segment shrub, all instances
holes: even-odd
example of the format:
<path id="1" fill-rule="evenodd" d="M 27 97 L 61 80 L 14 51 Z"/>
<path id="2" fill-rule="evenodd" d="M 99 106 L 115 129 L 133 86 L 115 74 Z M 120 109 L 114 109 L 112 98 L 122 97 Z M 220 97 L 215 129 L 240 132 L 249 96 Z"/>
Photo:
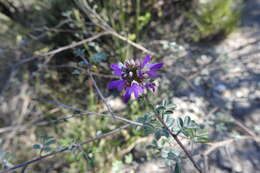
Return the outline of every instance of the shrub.
<path id="1" fill-rule="evenodd" d="M 216 36 L 225 36 L 235 29 L 234 28 L 238 25 L 241 13 L 242 2 L 239 0 L 240 1 L 234 0 L 213 0 L 213 1 L 205 3 L 200 3 L 197 9 L 192 12 L 187 14 L 187 16 L 195 26 L 196 30 L 196 32 L 192 35 L 192 39 L 195 41 L 204 40 L 204 39 L 209 40 L 216 38 Z"/>

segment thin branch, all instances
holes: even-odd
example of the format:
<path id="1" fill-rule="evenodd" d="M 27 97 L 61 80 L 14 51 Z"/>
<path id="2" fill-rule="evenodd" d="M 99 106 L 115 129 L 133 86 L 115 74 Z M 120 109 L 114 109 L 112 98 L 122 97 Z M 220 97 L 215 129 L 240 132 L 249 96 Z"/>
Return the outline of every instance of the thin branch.
<path id="1" fill-rule="evenodd" d="M 62 47 L 59 48 L 46 53 L 40 56 L 52 56 L 63 51 L 77 47 L 86 43 L 94 40 L 102 36 L 107 35 L 110 33 L 108 32 L 102 32 L 98 34 L 91 37 L 75 43 L 73 43 L 69 45 Z"/>
<path id="2" fill-rule="evenodd" d="M 253 137 L 256 137 L 257 136 L 252 130 L 247 127 L 241 122 L 239 120 L 233 119 L 234 123 L 243 130 L 249 135 Z"/>
<path id="3" fill-rule="evenodd" d="M 62 107 L 66 109 L 77 111 L 88 114 L 89 115 L 97 115 L 106 116 L 108 115 L 100 113 L 92 112 L 91 112 L 77 108 L 69 106 L 57 101 L 52 100 L 38 99 L 33 99 L 35 100 L 44 102 L 48 102 L 54 104 L 55 104 Z M 126 118 L 121 117 L 117 115 L 114 115 L 114 118 L 118 120 L 120 120 L 132 125 L 139 126 L 143 126 L 143 124 L 141 123 L 126 119 Z"/>
<path id="4" fill-rule="evenodd" d="M 68 116 L 61 117 L 57 119 L 50 120 L 36 121 L 31 122 L 27 124 L 21 125 L 9 126 L 1 128 L 0 129 L 0 134 L 16 130 L 20 132 L 24 131 L 32 127 L 39 126 L 45 126 L 51 124 L 56 124 L 60 122 L 68 120 L 73 118 L 77 118 L 85 116 L 95 115 L 104 116 L 108 116 L 105 114 L 93 112 L 83 112 L 83 113 L 67 115 Z"/>
<path id="5" fill-rule="evenodd" d="M 110 105 L 106 100 L 99 88 L 89 69 L 87 69 L 87 71 L 89 74 L 91 80 L 98 94 L 102 100 L 105 105 L 112 116 L 114 119 L 115 117 L 115 115 Z M 87 60 L 83 57 L 82 58 L 86 65 L 87 64 L 88 64 Z"/>
<path id="6" fill-rule="evenodd" d="M 90 76 L 90 78 L 92 81 L 96 90 L 97 90 L 98 95 L 99 95 L 106 106 L 108 110 L 112 116 L 114 119 L 115 117 L 115 115 L 110 105 L 106 100 L 102 93 L 97 85 L 97 84 L 94 78 L 93 77 L 93 76 L 89 70 L 88 72 Z"/>
<path id="7" fill-rule="evenodd" d="M 209 171 L 209 162 L 208 158 L 211 153 L 216 150 L 220 148 L 220 147 L 224 147 L 233 143 L 240 140 L 249 140 L 249 139 L 253 140 L 257 142 L 260 142 L 260 138 L 259 137 L 251 136 L 242 136 L 242 137 L 235 139 L 228 139 L 226 140 L 213 143 L 206 143 L 212 146 L 210 147 L 205 151 L 204 152 L 202 155 L 204 163 L 204 173 L 208 173 Z"/>
<path id="8" fill-rule="evenodd" d="M 33 99 L 36 101 L 44 102 L 54 104 L 66 109 L 80 112 L 82 113 L 69 115 L 63 117 L 57 118 L 59 119 L 40 121 L 35 121 L 31 123 L 23 125 L 13 126 L 11 126 L 0 128 L 0 134 L 12 131 L 14 130 L 23 131 L 29 128 L 36 126 L 44 126 L 50 124 L 54 124 L 74 118 L 78 118 L 78 117 L 95 115 L 102 116 L 107 116 L 108 118 L 108 115 L 103 113 L 91 112 L 77 108 L 63 104 L 63 103 L 54 100 L 38 99 Z M 116 120 L 119 120 L 135 126 L 143 126 L 143 124 L 138 122 L 127 119 L 117 115 L 113 115 Z"/>
<path id="9" fill-rule="evenodd" d="M 48 65 L 48 68 L 74 68 L 80 70 L 86 70 L 80 67 L 78 67 L 74 65 L 63 64 L 65 65 Z M 90 71 L 93 76 L 101 77 L 104 78 L 115 79 L 119 79 L 119 77 L 111 75 L 100 73 L 95 72 L 91 71 Z M 82 73 L 88 75 L 90 74 L 86 72 L 85 72 Z"/>
<path id="10" fill-rule="evenodd" d="M 93 23 L 104 30 L 105 31 L 109 32 L 112 35 L 123 41 L 124 41 L 136 48 L 150 55 L 155 55 L 155 53 L 147 49 L 141 45 L 134 42 L 130 40 L 126 37 L 123 36 L 119 34 L 103 19 L 92 9 L 86 1 L 78 0 L 74 0 L 77 5 L 83 12 L 86 16 L 88 16 Z"/>
<path id="11" fill-rule="evenodd" d="M 29 161 L 19 164 L 16 165 L 12 167 L 2 171 L 0 173 L 7 173 L 19 168 L 26 167 L 31 164 L 38 162 L 46 158 L 66 151 L 69 150 L 70 147 L 66 147 L 62 149 L 61 150 L 52 152 L 45 155 L 41 156 Z M 80 143 L 79 146 L 80 146 L 94 142 L 99 140 L 103 138 L 105 138 L 109 136 L 112 136 L 120 132 L 124 129 L 125 129 L 130 126 L 130 124 L 126 124 L 116 129 L 104 134 L 98 136 L 94 138 L 89 139 Z"/>
<path id="12" fill-rule="evenodd" d="M 259 137 L 249 136 L 241 136 L 241 137 L 234 139 L 228 139 L 223 141 L 212 143 L 207 143 L 212 146 L 206 150 L 206 151 L 202 154 L 206 156 L 213 152 L 215 150 L 219 148 L 220 147 L 222 147 L 230 144 L 237 141 L 242 140 L 246 140 L 250 139 L 260 143 L 260 139 Z"/>
<path id="13" fill-rule="evenodd" d="M 155 55 L 155 53 L 147 49 L 141 45 L 134 42 L 128 39 L 128 38 L 121 35 L 114 31 L 109 32 L 114 36 L 120 39 L 121 40 L 126 42 L 136 48 L 143 51 L 144 52 L 150 55 Z"/>
<path id="14" fill-rule="evenodd" d="M 198 172 L 202 173 L 202 171 L 196 163 L 191 154 L 185 147 L 180 140 L 179 140 L 177 135 L 173 133 L 165 123 L 162 118 L 158 115 L 156 115 L 156 116 L 159 121 L 164 127 L 168 132 L 174 139 L 184 152 L 187 156 L 194 166 L 198 171 Z"/>
<path id="15" fill-rule="evenodd" d="M 48 52 L 41 55 L 36 55 L 29 58 L 24 59 L 19 62 L 13 66 L 16 68 L 21 65 L 37 59 L 43 57 L 49 56 L 53 56 L 58 53 L 62 52 L 69 49 L 72 49 L 79 46 L 84 44 L 88 42 L 90 42 L 96 39 L 97 39 L 102 36 L 107 35 L 110 33 L 108 32 L 102 32 L 98 34 L 83 40 L 61 47 Z"/>
<path id="16" fill-rule="evenodd" d="M 14 74 L 17 70 L 18 67 L 24 64 L 35 60 L 43 57 L 54 56 L 56 54 L 66 50 L 71 49 L 86 43 L 94 40 L 102 36 L 107 35 L 110 33 L 108 32 L 102 32 L 98 34 L 91 37 L 75 43 L 70 44 L 66 46 L 61 47 L 48 52 L 41 55 L 35 55 L 31 57 L 24 59 L 15 64 L 10 67 L 6 68 L 7 69 L 11 69 L 11 74 Z M 0 96 L 6 88 L 8 84 L 9 85 L 11 78 L 11 76 L 8 81 L 5 85 L 1 91 L 0 89 Z"/>

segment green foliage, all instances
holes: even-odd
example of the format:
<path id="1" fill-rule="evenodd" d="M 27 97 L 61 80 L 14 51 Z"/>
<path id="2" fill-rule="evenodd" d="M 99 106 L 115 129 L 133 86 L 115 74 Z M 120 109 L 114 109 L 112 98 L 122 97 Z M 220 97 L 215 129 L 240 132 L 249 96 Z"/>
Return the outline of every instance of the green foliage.
<path id="1" fill-rule="evenodd" d="M 129 39 L 133 41 L 138 41 L 144 39 L 146 36 L 146 34 L 143 34 L 152 19 L 152 8 L 145 8 L 152 5 L 152 0 L 144 1 L 139 0 L 135 1 L 127 0 L 105 0 L 107 1 L 99 0 L 94 1 L 92 0 L 85 0 L 90 4 L 92 8 L 96 10 L 105 21 L 115 30 Z M 116 38 L 112 38 L 113 46 L 109 49 L 113 49 L 116 54 L 123 59 L 133 56 L 133 51 L 132 47 L 126 45 L 126 43 Z"/>
<path id="2" fill-rule="evenodd" d="M 115 161 L 114 163 L 113 161 L 112 169 L 112 173 L 122 173 L 123 171 L 123 169 L 124 165 L 122 161 Z"/>
<path id="3" fill-rule="evenodd" d="M 98 53 L 94 54 L 92 57 L 91 55 L 90 62 L 98 64 L 99 63 L 106 60 L 108 56 L 106 53 Z"/>
<path id="4" fill-rule="evenodd" d="M 203 143 L 208 141 L 208 131 L 204 129 L 188 116 L 180 117 L 176 119 L 172 117 L 172 115 L 176 107 L 177 106 L 173 104 L 169 104 L 165 99 L 161 104 L 154 107 L 154 111 L 150 113 L 146 113 L 143 117 L 138 118 L 139 122 L 144 124 L 143 129 L 145 134 L 154 134 L 154 139 L 152 143 L 147 147 L 158 151 L 163 159 L 165 159 L 166 164 L 173 168 L 174 172 L 180 172 L 180 166 L 179 164 L 182 158 L 181 153 L 178 149 L 172 147 L 172 143 L 174 142 L 173 138 L 169 131 L 170 130 L 174 135 L 179 136 L 186 137 L 192 141 L 190 142 Z M 167 127 L 167 128 L 163 125 L 164 123 Z M 175 168 L 173 166 L 175 162 Z"/>
<path id="5" fill-rule="evenodd" d="M 14 154 L 6 152 L 0 148 L 0 168 L 2 169 L 6 169 L 12 167 L 13 165 L 11 162 L 11 161 L 14 157 Z"/>
<path id="6" fill-rule="evenodd" d="M 241 0 L 213 0 L 213 1 L 203 4 L 199 4 L 199 7 L 192 13 L 188 13 L 187 16 L 197 28 L 197 30 L 192 37 L 194 41 L 198 41 L 204 39 L 213 39 L 215 36 L 220 35 L 224 35 L 224 36 L 230 33 L 237 25 L 240 19 L 242 2 Z"/>
<path id="7" fill-rule="evenodd" d="M 34 144 L 32 147 L 33 149 L 40 150 L 40 152 L 44 152 L 55 151 L 58 149 L 56 147 L 52 147 L 53 144 L 56 144 L 56 139 L 55 141 L 54 137 L 50 136 L 41 136 L 40 139 L 40 144 Z"/>
<path id="8" fill-rule="evenodd" d="M 132 143 L 143 134 L 135 130 L 129 130 L 112 139 L 103 139 L 98 142 L 96 142 L 83 147 L 84 152 L 80 151 L 74 144 L 81 141 L 97 136 L 97 132 L 107 132 L 117 127 L 107 119 L 103 118 L 87 117 L 89 118 L 74 119 L 63 123 L 56 124 L 50 128 L 45 128 L 48 135 L 41 138 L 39 142 L 32 146 L 35 151 L 46 152 L 56 151 L 69 146 L 71 152 L 65 157 L 66 161 L 70 163 L 70 168 L 64 167 L 62 171 L 74 173 L 89 171 L 94 172 L 108 171 L 113 163 L 113 170 L 117 172 L 121 171 L 124 163 L 120 161 L 114 162 L 115 160 L 120 159 L 117 152 L 122 150 Z M 46 30 L 46 37 L 42 40 L 47 44 L 39 50 L 48 50 L 69 44 L 74 41 L 78 41 L 88 37 L 101 31 L 100 28 L 93 25 L 90 20 L 77 9 L 71 0 L 42 0 L 34 6 L 39 15 L 36 15 L 36 20 L 43 20 L 45 25 L 50 30 Z M 143 41 L 151 33 L 148 27 L 151 22 L 157 25 L 155 16 L 164 18 L 164 8 L 153 5 L 158 1 L 152 0 L 143 1 L 121 0 L 94 0 L 90 1 L 92 7 L 119 33 L 126 36 L 131 40 L 138 42 Z M 61 101 L 66 104 L 95 112 L 102 110 L 102 106 L 96 96 L 92 85 L 87 76 L 79 70 L 72 71 L 63 69 L 61 70 L 48 68 L 48 71 L 37 71 L 40 77 L 32 81 L 36 91 L 36 96 L 48 96 Z M 161 154 L 160 156 L 166 159 L 170 166 L 175 165 L 174 169 L 179 170 L 178 158 L 180 157 L 180 151 L 169 147 L 169 142 L 172 142 L 169 134 L 156 119 L 155 115 L 159 113 L 165 123 L 172 131 L 191 138 L 200 143 L 202 140 L 195 140 L 198 136 L 199 127 L 195 128 L 190 124 L 196 124 L 189 118 L 173 118 L 172 114 L 176 106 L 163 101 L 161 105 L 156 106 L 154 111 L 146 114 L 142 117 L 138 118 L 138 121 L 144 124 L 143 130 L 145 135 L 154 134 L 155 139 L 153 145 Z M 67 51 L 57 55 L 50 59 L 50 65 L 60 65 L 75 64 L 79 67 L 86 68 L 85 62 L 80 61 L 80 57 L 84 57 L 93 65 L 97 65 L 108 61 L 111 63 L 116 60 L 112 57 L 123 58 L 127 58 L 133 54 L 131 47 L 127 44 L 113 37 L 102 37 L 102 41 L 98 40 L 88 43 L 73 51 Z M 39 104 L 46 120 L 73 113 L 69 111 L 58 109 L 54 105 Z M 132 103 L 125 110 L 120 113 L 130 119 L 139 116 L 145 109 L 136 102 Z M 134 160 L 133 156 L 130 154 L 125 157 L 125 163 L 129 164 Z M 107 82 L 102 79 L 102 82 L 97 81 L 102 91 L 106 86 Z M 97 70 L 105 73 L 107 65 L 105 63 L 104 67 L 98 66 Z M 11 164 L 7 153 L 5 156 L 5 161 L 7 166 Z M 70 22 L 66 23 L 58 28 L 51 30 L 65 20 Z M 175 45 L 172 43 L 168 45 L 175 49 Z M 44 127 L 35 127 L 36 131 Z M 59 139 L 55 140 L 53 136 L 59 136 Z M 59 32 L 59 30 L 70 31 L 72 32 Z M 167 0 L 163 2 L 167 5 Z M 37 65 L 41 66 L 40 61 Z"/>
<path id="9" fill-rule="evenodd" d="M 85 50 L 83 49 L 74 49 L 73 51 L 74 55 L 78 57 L 85 58 Z"/>
<path id="10" fill-rule="evenodd" d="M 133 161 L 133 155 L 131 154 L 129 154 L 125 156 L 125 163 L 127 164 L 131 164 Z"/>

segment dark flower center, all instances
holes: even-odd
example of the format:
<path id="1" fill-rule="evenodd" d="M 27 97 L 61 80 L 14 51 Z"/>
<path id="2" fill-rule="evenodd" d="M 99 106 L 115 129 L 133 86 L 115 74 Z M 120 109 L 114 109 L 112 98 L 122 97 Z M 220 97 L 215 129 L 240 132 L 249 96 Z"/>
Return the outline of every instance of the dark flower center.
<path id="1" fill-rule="evenodd" d="M 124 66 L 127 68 L 123 68 L 121 77 L 126 81 L 127 81 L 127 85 L 130 86 L 133 81 L 135 81 L 139 83 L 142 83 L 144 79 L 143 76 L 143 72 L 141 70 L 140 66 L 137 65 L 127 64 Z"/>

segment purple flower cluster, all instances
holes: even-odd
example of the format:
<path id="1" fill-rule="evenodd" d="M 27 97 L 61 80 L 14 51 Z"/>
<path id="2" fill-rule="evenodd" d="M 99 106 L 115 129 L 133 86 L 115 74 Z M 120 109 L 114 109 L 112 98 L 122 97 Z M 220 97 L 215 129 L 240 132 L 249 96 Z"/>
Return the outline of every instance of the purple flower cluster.
<path id="1" fill-rule="evenodd" d="M 123 89 L 125 91 L 124 98 L 123 97 L 124 102 L 128 102 L 128 101 L 133 93 L 136 99 L 137 98 L 141 95 L 144 94 L 145 89 L 151 89 L 154 93 L 155 89 L 155 85 L 152 81 L 148 80 L 157 77 L 157 75 L 156 71 L 162 67 L 164 63 L 151 64 L 151 58 L 150 56 L 146 56 L 144 60 L 142 62 L 138 60 L 134 60 L 132 59 L 128 60 L 123 64 L 124 63 L 116 64 L 112 64 L 111 67 L 114 71 L 114 75 L 120 77 L 120 80 L 116 80 L 109 83 L 108 86 L 109 89 L 116 88 L 120 93 Z"/>

